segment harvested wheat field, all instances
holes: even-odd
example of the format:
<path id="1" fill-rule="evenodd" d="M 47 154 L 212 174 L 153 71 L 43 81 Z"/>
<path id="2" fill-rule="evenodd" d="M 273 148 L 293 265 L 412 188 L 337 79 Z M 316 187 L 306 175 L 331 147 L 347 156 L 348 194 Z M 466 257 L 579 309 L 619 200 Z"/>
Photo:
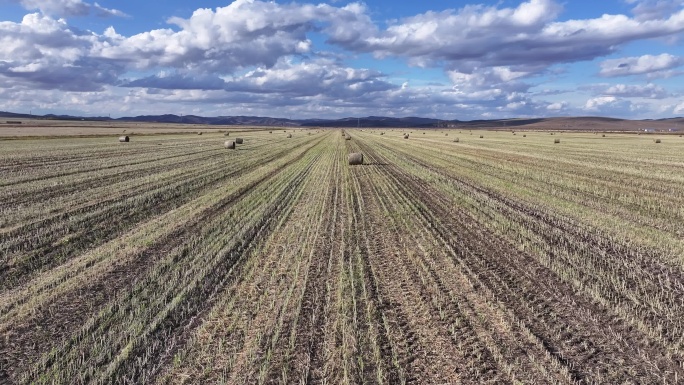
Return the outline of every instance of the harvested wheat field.
<path id="1" fill-rule="evenodd" d="M 0 139 L 0 384 L 244 384 L 248 383 L 321 384 L 673 384 L 684 381 L 684 139 L 676 136 L 615 134 L 526 132 L 513 136 L 510 131 L 418 130 L 406 141 L 401 130 L 383 130 L 387 135 L 348 128 L 349 141 L 335 129 L 287 138 L 263 131 L 239 132 L 245 143 L 227 152 L 224 133 L 196 129 L 185 134 L 130 136 L 130 142 L 118 142 L 118 136 Z M 363 153 L 363 164 L 348 166 L 348 154 Z"/>

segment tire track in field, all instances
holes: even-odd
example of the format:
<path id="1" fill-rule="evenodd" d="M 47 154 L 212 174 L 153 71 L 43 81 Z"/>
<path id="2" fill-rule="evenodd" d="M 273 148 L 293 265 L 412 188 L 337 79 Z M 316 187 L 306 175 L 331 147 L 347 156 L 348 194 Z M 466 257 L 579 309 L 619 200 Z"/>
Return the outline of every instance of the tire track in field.
<path id="1" fill-rule="evenodd" d="M 122 167 L 122 163 L 117 163 L 104 166 L 98 166 L 82 170 L 64 171 L 48 175 L 49 176 L 30 176 L 23 179 L 14 180 L 9 182 L 0 183 L 0 187 L 4 187 L 39 181 L 46 181 L 52 179 L 59 179 L 67 176 L 90 173 L 95 173 L 107 170 L 117 169 Z M 160 161 L 187 156 L 187 153 L 182 153 L 154 158 L 154 161 Z M 126 163 L 123 166 L 127 167 L 141 165 L 149 162 L 149 159 L 136 160 L 137 161 Z M 130 154 L 138 154 L 141 149 L 139 148 Z M 215 150 L 210 149 L 208 150 L 197 151 L 199 152 L 210 152 Z"/>
<path id="2" fill-rule="evenodd" d="M 335 154 L 325 150 L 305 179 L 294 202 L 286 208 L 287 212 L 279 222 L 278 226 L 259 247 L 233 275 L 233 282 L 220 294 L 221 298 L 192 338 L 191 343 L 180 352 L 180 365 L 168 366 L 156 383 L 183 383 L 181 378 L 188 376 L 198 383 L 214 383 L 222 380 L 229 383 L 270 382 L 302 383 L 310 372 L 310 345 L 318 342 L 313 339 L 322 314 L 308 314 L 309 310 L 316 309 L 318 303 L 310 303 L 312 299 L 318 301 L 317 293 L 306 293 L 320 264 L 328 265 L 327 256 L 321 253 L 331 239 L 326 231 L 330 230 L 330 211 L 327 205 L 336 192 L 328 177 L 335 166 Z M 212 370 L 204 371 L 197 370 L 198 365 L 208 365 Z"/>
<path id="3" fill-rule="evenodd" d="M 681 222 L 681 217 L 677 210 L 667 209 L 660 210 L 654 218 L 642 215 L 635 216 L 633 211 L 641 211 L 644 207 L 634 203 L 622 202 L 611 197 L 597 193 L 589 189 L 575 188 L 557 181 L 568 177 L 568 171 L 554 171 L 550 168 L 544 166 L 543 172 L 537 174 L 546 176 L 543 180 L 525 175 L 522 180 L 501 175 L 507 171 L 487 163 L 469 159 L 458 158 L 459 166 L 475 172 L 487 174 L 509 183 L 522 183 L 529 192 L 542 195 L 554 195 L 558 198 L 589 208 L 595 212 L 617 217 L 622 220 L 676 235 L 681 235 L 680 228 L 671 224 Z M 643 201 L 659 199 L 664 195 L 671 195 L 672 188 L 677 182 L 667 182 L 671 185 L 669 189 L 663 186 L 657 191 L 652 191 L 654 187 L 641 185 L 637 186 L 623 186 L 620 191 L 629 190 L 633 197 L 638 197 L 641 190 L 641 198 L 649 198 Z M 589 186 L 603 185 L 605 189 L 610 190 L 624 183 L 620 180 L 609 183 L 599 180 L 593 177 L 585 177 Z M 582 178 L 581 173 L 585 170 L 573 170 L 572 180 Z M 672 197 L 668 202 L 669 207 L 678 207 L 676 198 Z M 497 160 L 493 155 L 488 157 L 490 162 Z M 534 173 L 533 169 L 526 169 L 526 173 Z M 650 194 L 644 195 L 647 190 Z M 447 160 L 443 156 L 441 160 Z"/>
<path id="4" fill-rule="evenodd" d="M 141 198 L 136 191 L 109 200 L 78 208 L 77 210 L 63 213 L 17 229 L 7 234 L 0 235 L 0 241 L 7 256 L 25 250 L 31 251 L 14 263 L 5 262 L 0 267 L 0 292 L 26 282 L 45 270 L 58 265 L 94 246 L 108 241 L 131 229 L 137 223 L 149 217 L 162 214 L 191 200 L 226 181 L 246 174 L 284 155 L 291 150 L 285 149 L 257 162 L 240 167 L 228 172 L 223 171 L 226 166 L 218 165 L 208 173 L 200 173 L 189 179 L 182 176 L 176 178 L 179 187 L 170 191 L 167 187 L 157 192 L 148 193 L 147 199 L 139 201 L 142 207 L 134 207 L 117 204 L 131 198 Z M 50 235 L 38 233 L 34 236 L 26 237 L 26 233 L 34 232 L 38 229 L 48 228 L 55 226 L 71 217 L 79 214 L 86 215 L 77 225 L 88 230 L 74 230 L 68 242 L 58 242 L 64 235 L 57 233 Z M 194 186 L 193 181 L 201 181 L 200 185 Z"/>
<path id="5" fill-rule="evenodd" d="M 607 306 L 616 306 L 623 318 L 629 322 L 635 315 L 641 320 L 633 325 L 638 328 L 648 325 L 647 331 L 651 337 L 669 346 L 671 352 L 682 351 L 684 343 L 680 330 L 684 329 L 684 304 L 681 300 L 684 295 L 684 275 L 680 268 L 663 263 L 657 252 L 646 249 L 637 249 L 612 240 L 593 230 L 588 230 L 576 221 L 546 212 L 481 187 L 431 165 L 418 158 L 405 154 L 413 162 L 449 179 L 458 189 L 469 193 L 482 205 L 491 206 L 507 218 L 530 230 L 544 242 L 535 242 L 548 255 L 550 266 L 561 272 L 570 267 L 574 272 L 570 278 L 579 283 L 585 292 L 588 288 L 600 293 L 602 302 Z M 683 364 L 684 358 L 679 354 L 672 357 Z M 610 276 L 610 283 L 604 284 L 605 276 Z M 574 256 L 580 256 L 581 261 L 573 260 Z"/>
<path id="6" fill-rule="evenodd" d="M 468 224 L 473 219 L 467 215 L 454 216 L 449 208 L 451 202 L 429 186 L 396 170 L 395 175 L 402 186 L 406 186 L 406 193 L 414 195 L 423 201 L 426 207 L 422 214 L 428 221 L 436 224 L 433 231 L 452 249 L 458 252 L 454 258 L 461 259 L 474 273 L 475 277 L 484 284 L 524 323 L 529 330 L 547 346 L 549 353 L 568 366 L 573 377 L 580 382 L 604 381 L 619 382 L 637 378 L 641 381 L 653 383 L 682 376 L 682 370 L 678 363 L 671 360 L 662 348 L 619 319 L 607 309 L 584 297 L 529 255 L 519 251 L 511 244 L 484 229 Z M 616 362 L 620 363 L 620 370 L 614 367 Z M 640 347 L 637 352 L 632 351 L 636 347 Z"/>
<path id="7" fill-rule="evenodd" d="M 335 270 L 329 268 L 334 262 L 334 254 L 337 232 L 341 221 L 338 209 L 342 207 L 342 197 L 340 175 L 339 148 L 336 148 L 332 167 L 329 172 L 330 178 L 325 197 L 325 216 L 322 220 L 323 226 L 312 249 L 312 260 L 309 265 L 299 312 L 299 318 L 294 326 L 295 347 L 292 353 L 285 355 L 284 359 L 292 361 L 294 378 L 298 379 L 298 383 L 320 383 L 325 380 L 323 376 L 324 356 L 324 347 L 326 310 L 329 306 L 330 290 L 325 290 L 328 281 L 334 279 Z M 272 370 L 273 376 L 268 382 L 277 382 L 277 375 L 279 370 Z M 288 363 L 284 362 L 280 366 Z"/>
<path id="8" fill-rule="evenodd" d="M 137 164 L 148 166 L 143 168 L 136 168 L 119 172 L 113 174 L 95 178 L 87 178 L 74 183 L 54 185 L 31 189 L 31 194 L 27 194 L 23 191 L 15 189 L 11 190 L 8 189 L 5 194 L 7 199 L 0 202 L 0 209 L 20 205 L 27 205 L 37 201 L 45 201 L 57 197 L 79 191 L 87 190 L 128 180 L 132 177 L 139 177 L 152 174 L 156 174 L 215 158 L 225 156 L 220 150 L 205 150 L 192 153 L 185 153 L 160 159 L 151 159 Z M 174 163 L 168 163 L 156 164 L 157 162 L 180 158 L 190 158 Z M 117 166 L 120 168 L 129 166 L 131 164 L 124 164 Z M 39 182 L 45 179 L 38 179 Z M 14 194 L 13 191 L 19 191 Z"/>
<path id="9" fill-rule="evenodd" d="M 75 289 L 51 302 L 36 315 L 28 319 L 14 320 L 14 326 L 10 327 L 12 338 L 9 333 L 6 338 L 0 341 L 0 352 L 7 355 L 6 361 L 13 372 L 12 377 L 16 376 L 35 362 L 40 354 L 48 352 L 71 335 L 91 316 L 113 299 L 118 293 L 134 284 L 154 267 L 155 263 L 180 247 L 185 247 L 181 254 L 186 256 L 189 251 L 186 240 L 199 233 L 204 226 L 223 213 L 225 209 L 239 200 L 260 185 L 269 181 L 303 158 L 311 148 L 320 143 L 321 139 L 279 168 L 274 170 L 257 180 L 241 188 L 233 194 L 225 197 L 171 233 L 157 240 L 147 249 L 133 259 L 131 263 L 116 266 L 96 281 Z"/>
<path id="10" fill-rule="evenodd" d="M 348 167 L 349 188 L 353 191 L 349 196 L 351 208 L 351 226 L 345 239 L 347 246 L 345 253 L 345 257 L 352 265 L 356 265 L 360 281 L 360 294 L 355 302 L 356 306 L 354 313 L 358 319 L 355 324 L 357 332 L 357 341 L 362 345 L 358 348 L 363 356 L 363 365 L 358 371 L 357 376 L 358 382 L 374 382 L 395 383 L 404 381 L 407 376 L 398 362 L 399 348 L 393 344 L 388 333 L 389 325 L 383 317 L 381 311 L 386 306 L 381 295 L 377 278 L 370 261 L 374 251 L 370 249 L 377 244 L 372 241 L 369 228 L 366 218 L 369 209 L 367 201 L 368 197 L 364 194 L 363 179 L 359 175 L 360 168 L 355 167 Z M 355 147 L 353 143 L 345 141 L 347 152 L 351 152 Z"/>
<path id="11" fill-rule="evenodd" d="M 384 300 L 383 313 L 394 329 L 397 361 L 404 372 L 402 380 L 409 383 L 496 383 L 503 379 L 496 366 L 492 355 L 481 342 L 473 326 L 460 310 L 454 309 L 444 318 L 437 317 L 440 309 L 435 307 L 435 284 L 425 281 L 425 274 L 421 275 L 415 264 L 420 257 L 416 251 L 415 229 L 411 223 L 393 218 L 391 214 L 411 205 L 397 188 L 394 181 L 385 174 L 386 163 L 379 159 L 364 146 L 363 153 L 381 167 L 374 167 L 374 172 L 365 173 L 362 190 L 368 204 L 364 209 L 365 219 L 374 231 L 376 249 L 367 250 L 371 266 L 379 281 L 379 289 Z M 393 231 L 383 230 L 389 226 Z"/>
<path id="12" fill-rule="evenodd" d="M 202 279 L 202 283 L 185 296 L 185 304 L 179 304 L 171 314 L 166 315 L 167 321 L 143 337 L 150 343 L 141 343 L 113 373 L 109 378 L 116 383 L 138 383 L 143 380 L 153 377 L 158 374 L 164 363 L 169 361 L 180 346 L 184 345 L 218 299 L 219 295 L 231 279 L 222 272 L 234 269 L 237 263 L 243 264 L 247 255 L 264 241 L 282 218 L 302 187 L 304 181 L 316 163 L 317 159 L 313 159 L 302 171 L 288 180 L 284 189 L 277 196 L 273 197 L 272 202 L 257 223 L 252 226 L 242 241 L 227 253 L 230 257 L 215 264 L 210 272 Z M 140 357 L 145 357 L 146 362 L 139 363 Z M 155 348 L 150 349 L 149 344 L 156 344 Z M 300 156 L 306 155 L 307 151 Z"/>

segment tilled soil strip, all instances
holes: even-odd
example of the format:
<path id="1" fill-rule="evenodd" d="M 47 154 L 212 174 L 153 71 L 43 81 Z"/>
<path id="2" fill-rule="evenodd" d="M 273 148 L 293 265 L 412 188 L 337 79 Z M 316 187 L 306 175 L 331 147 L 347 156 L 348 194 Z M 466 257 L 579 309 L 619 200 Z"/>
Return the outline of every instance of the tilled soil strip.
<path id="1" fill-rule="evenodd" d="M 666 354 L 666 350 L 619 319 L 609 310 L 577 292 L 548 269 L 540 265 L 533 256 L 517 250 L 515 246 L 480 227 L 473 226 L 471 216 L 453 212 L 450 200 L 430 186 L 390 165 L 388 169 L 408 196 L 412 195 L 424 203 L 425 209 L 422 214 L 433 226 L 433 232 L 455 251 L 454 258 L 463 262 L 497 297 L 503 303 L 540 339 L 548 346 L 549 352 L 568 364 L 574 379 L 581 381 L 599 381 L 620 382 L 636 378 L 648 382 L 661 382 L 668 377 L 671 381 L 684 375 L 682 368 Z M 615 362 L 621 362 L 620 368 L 615 366 Z"/>
<path id="2" fill-rule="evenodd" d="M 203 224 L 210 222 L 212 218 L 221 214 L 224 208 L 229 206 L 247 194 L 257 186 L 272 178 L 302 158 L 307 152 L 303 152 L 298 156 L 291 160 L 287 164 L 225 198 L 216 205 L 205 209 L 204 214 L 164 237 L 159 239 L 130 264 L 120 265 L 97 281 L 92 283 L 54 301 L 34 319 L 24 320 L 13 328 L 13 338 L 0 340 L 0 351 L 7 354 L 6 362 L 15 375 L 22 372 L 22 368 L 35 361 L 37 355 L 48 351 L 74 332 L 91 315 L 115 297 L 114 293 L 118 292 L 134 283 L 138 277 L 143 277 L 154 264 L 172 250 L 182 245 L 191 234 L 198 232 Z"/>

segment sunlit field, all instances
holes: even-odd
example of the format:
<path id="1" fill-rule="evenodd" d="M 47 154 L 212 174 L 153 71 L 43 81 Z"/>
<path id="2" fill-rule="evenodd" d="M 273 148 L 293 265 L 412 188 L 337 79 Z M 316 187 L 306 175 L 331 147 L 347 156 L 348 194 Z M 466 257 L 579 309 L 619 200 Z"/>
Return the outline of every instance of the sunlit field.
<path id="1" fill-rule="evenodd" d="M 526 383 L 552 384 L 603 383 L 673 384 L 684 380 L 684 139 L 678 135 L 436 129 L 241 129 L 135 134 L 135 126 L 108 136 L 14 138 L 0 143 L 0 384 L 181 383 L 477 384 Z M 364 165 L 348 166 L 348 153 L 362 152 Z M 233 149 L 224 148 L 225 140 L 245 139 Z M 131 142 L 119 143 L 118 136 L 129 134 Z"/>

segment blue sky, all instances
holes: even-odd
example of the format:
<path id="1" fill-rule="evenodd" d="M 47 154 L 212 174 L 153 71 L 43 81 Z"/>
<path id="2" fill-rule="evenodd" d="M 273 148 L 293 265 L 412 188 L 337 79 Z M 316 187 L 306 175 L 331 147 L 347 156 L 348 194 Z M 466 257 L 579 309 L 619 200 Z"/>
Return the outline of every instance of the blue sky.
<path id="1" fill-rule="evenodd" d="M 596 115 L 638 119 L 684 116 L 684 0 L 516 1 L 398 1 L 394 0 L 306 2 L 241 0 L 227 1 L 0 0 L 0 111 L 122 116 L 146 114 L 249 115 L 301 118 L 333 118 L 374 115 L 427 117 L 465 120 L 495 118 Z"/>

